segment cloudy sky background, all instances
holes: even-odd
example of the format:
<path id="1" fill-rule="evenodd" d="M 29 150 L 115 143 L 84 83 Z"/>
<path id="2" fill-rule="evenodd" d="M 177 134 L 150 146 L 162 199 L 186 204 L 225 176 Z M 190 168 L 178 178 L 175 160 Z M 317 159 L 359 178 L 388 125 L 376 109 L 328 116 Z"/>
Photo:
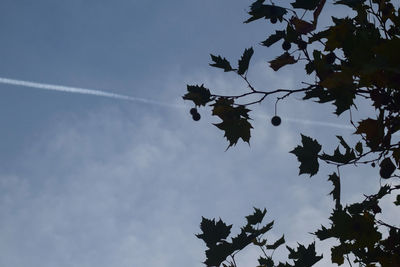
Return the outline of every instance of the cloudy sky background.
<path id="1" fill-rule="evenodd" d="M 334 135 L 342 135 L 352 140 L 352 131 L 343 127 L 322 127 L 321 123 L 345 124 L 347 117 L 337 119 L 331 114 L 333 107 L 300 102 L 300 95 L 280 104 L 279 113 L 283 120 L 282 126 L 274 128 L 268 121 L 273 111 L 274 98 L 267 100 L 255 109 L 251 146 L 241 143 L 225 152 L 227 144 L 219 130 L 209 123 L 218 121 L 205 110 L 200 110 L 203 119 L 194 123 L 188 112 L 191 106 L 181 100 L 186 84 L 202 84 L 219 92 L 240 92 L 246 88 L 236 77 L 208 67 L 209 53 L 222 54 L 236 62 L 245 47 L 255 46 L 255 52 L 248 78 L 259 88 L 294 88 L 302 78 L 301 68 L 286 68 L 275 74 L 265 63 L 275 56 L 280 47 L 268 49 L 256 45 L 274 30 L 265 23 L 243 24 L 250 1 L 227 0 L 115 1 L 54 1 L 2 0 L 0 6 L 0 77 L 102 90 L 182 106 L 174 108 L 115 99 L 48 91 L 0 84 L 0 266 L 80 266 L 84 267 L 167 266 L 202 266 L 205 246 L 193 235 L 199 232 L 201 217 L 219 217 L 238 226 L 245 223 L 244 216 L 250 214 L 253 206 L 268 209 L 267 220 L 275 220 L 275 227 L 268 236 L 273 242 L 284 233 L 289 245 L 299 242 L 310 243 L 315 239 L 309 234 L 326 222 L 333 204 L 328 194 L 331 189 L 326 176 L 334 170 L 323 168 L 321 174 L 311 179 L 305 176 L 299 177 L 296 158 L 288 152 L 300 142 L 300 133 L 318 138 L 328 152 L 334 147 Z M 348 201 L 361 200 L 361 193 L 374 193 L 379 186 L 377 171 L 362 167 L 356 170 L 343 168 L 343 200 Z M 244 266 L 255 266 L 258 251 L 246 250 L 238 260 Z M 392 219 L 399 215 L 392 211 L 387 217 Z M 322 244 L 319 249 L 322 253 L 328 244 Z M 340 14 L 340 9 L 330 10 Z"/>

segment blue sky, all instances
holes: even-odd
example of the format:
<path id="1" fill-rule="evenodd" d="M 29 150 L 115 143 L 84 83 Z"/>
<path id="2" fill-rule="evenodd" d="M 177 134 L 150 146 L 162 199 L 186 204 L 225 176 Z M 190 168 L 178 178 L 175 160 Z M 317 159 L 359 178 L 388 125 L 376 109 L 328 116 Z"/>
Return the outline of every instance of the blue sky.
<path id="1" fill-rule="evenodd" d="M 316 137 L 330 149 L 335 135 L 351 136 L 351 131 L 338 127 L 323 127 L 317 123 L 306 124 L 305 120 L 343 124 L 343 120 L 332 115 L 332 107 L 322 107 L 293 98 L 282 104 L 279 109 L 283 122 L 281 127 L 272 128 L 268 117 L 273 111 L 273 98 L 258 107 L 253 117 L 255 129 L 250 146 L 241 144 L 225 152 L 227 144 L 220 131 L 209 123 L 217 121 L 201 109 L 202 120 L 193 122 L 188 112 L 191 106 L 181 100 L 187 84 L 201 83 L 220 92 L 238 92 L 247 88 L 233 77 L 209 67 L 209 53 L 221 54 L 236 61 L 246 47 L 254 46 L 256 53 L 248 76 L 258 87 L 294 87 L 302 78 L 301 68 L 287 69 L 275 74 L 265 63 L 275 55 L 275 47 L 269 50 L 256 45 L 273 30 L 263 23 L 243 24 L 250 1 L 175 0 L 167 1 L 51 1 L 3 0 L 0 5 L 0 77 L 69 86 L 97 89 L 182 106 L 173 108 L 101 97 L 57 92 L 0 84 L 0 214 L 0 266 L 97 266 L 202 266 L 204 245 L 193 235 L 199 232 L 201 217 L 220 217 L 228 222 L 241 225 L 254 206 L 268 209 L 267 219 L 276 220 L 270 239 L 277 239 L 284 233 L 290 244 L 314 241 L 310 234 L 326 221 L 333 204 L 329 196 L 330 186 L 324 174 L 314 178 L 298 177 L 297 160 L 288 152 L 300 142 L 300 133 Z M 344 191 L 343 200 L 358 200 L 361 196 L 355 192 L 373 192 L 380 186 L 376 174 L 364 169 L 356 171 L 350 169 L 343 172 L 351 177 L 346 183 L 360 187 L 355 191 Z M 244 266 L 254 266 L 256 251 L 246 250 L 240 260 Z"/>

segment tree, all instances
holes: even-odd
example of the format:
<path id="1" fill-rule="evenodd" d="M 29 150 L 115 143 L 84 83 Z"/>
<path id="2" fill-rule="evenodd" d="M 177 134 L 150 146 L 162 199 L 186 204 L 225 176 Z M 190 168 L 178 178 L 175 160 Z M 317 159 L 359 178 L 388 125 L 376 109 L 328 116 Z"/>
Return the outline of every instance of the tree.
<path id="1" fill-rule="evenodd" d="M 292 95 L 302 94 L 304 101 L 312 100 L 322 104 L 333 103 L 336 115 L 350 114 L 349 124 L 353 126 L 359 141 L 349 145 L 342 136 L 337 136 L 338 146 L 331 154 L 324 153 L 318 140 L 302 135 L 300 144 L 291 151 L 300 163 L 298 174 L 317 175 L 321 163 L 334 167 L 334 171 L 328 178 L 333 188 L 331 194 L 336 205 L 331 214 L 329 226 L 322 226 L 314 234 L 320 241 L 332 238 L 340 240 L 339 245 L 331 247 L 331 262 L 339 265 L 354 262 L 362 266 L 400 266 L 400 227 L 377 219 L 376 215 L 383 212 L 379 204 L 384 197 L 397 195 L 394 205 L 400 206 L 398 171 L 400 164 L 400 142 L 392 136 L 400 130 L 400 13 L 399 2 L 388 0 L 337 0 L 332 4 L 345 6 L 352 15 L 341 18 L 332 17 L 331 26 L 321 30 L 318 26 L 318 19 L 326 4 L 326 0 L 296 0 L 288 7 L 275 5 L 271 0 L 269 5 L 263 0 L 257 0 L 250 7 L 247 23 L 260 19 L 272 24 L 280 23 L 281 28 L 261 43 L 268 48 L 281 42 L 283 53 L 270 61 L 269 66 L 275 71 L 293 64 L 305 63 L 305 73 L 316 78 L 314 83 L 305 83 L 303 88 L 259 90 L 246 78 L 254 49 L 246 49 L 235 67 L 224 57 L 211 54 L 212 66 L 239 76 L 248 89 L 241 95 L 215 95 L 203 85 L 187 85 L 187 92 L 182 98 L 193 102 L 194 106 L 190 111 L 195 121 L 201 119 L 197 108 L 210 107 L 213 115 L 222 120 L 214 125 L 221 130 L 228 141 L 228 148 L 236 145 L 239 140 L 249 142 L 251 137 L 250 108 L 268 97 L 276 97 L 276 104 Z M 275 264 L 271 253 L 285 242 L 284 236 L 269 245 L 263 236 L 273 227 L 273 222 L 262 224 L 267 211 L 255 208 L 253 213 L 246 217 L 247 223 L 236 237 L 228 238 L 232 227 L 221 220 L 203 218 L 200 225 L 201 233 L 197 235 L 207 245 L 205 265 L 210 266 L 236 267 L 235 255 L 244 248 L 253 245 L 260 247 L 259 267 L 312 266 L 323 257 L 315 253 L 315 242 L 307 246 L 300 245 L 295 249 L 288 247 L 290 262 Z M 379 167 L 380 190 L 375 194 L 366 196 L 362 202 L 345 204 L 341 202 L 341 182 L 340 168 L 344 166 L 356 166 L 367 163 L 372 168 Z M 359 98 L 369 101 L 377 117 L 368 117 L 356 122 L 352 118 L 352 113 L 357 112 L 355 101 Z M 276 113 L 271 122 L 276 126 L 280 124 L 281 119 Z M 255 96 L 258 100 L 245 102 L 247 96 Z"/>

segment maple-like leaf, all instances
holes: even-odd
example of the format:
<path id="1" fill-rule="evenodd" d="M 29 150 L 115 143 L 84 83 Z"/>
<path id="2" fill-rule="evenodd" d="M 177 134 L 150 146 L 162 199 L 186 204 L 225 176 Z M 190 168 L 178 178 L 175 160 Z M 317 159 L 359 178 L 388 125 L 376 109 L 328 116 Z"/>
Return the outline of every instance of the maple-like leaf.
<path id="1" fill-rule="evenodd" d="M 400 195 L 397 195 L 396 200 L 394 203 L 396 206 L 400 206 Z"/>
<path id="2" fill-rule="evenodd" d="M 283 31 L 277 30 L 274 34 L 270 35 L 266 40 L 262 42 L 262 45 L 269 47 L 280 40 L 284 38 L 285 38 L 286 34 L 285 31 Z"/>
<path id="3" fill-rule="evenodd" d="M 336 206 L 337 210 L 340 206 L 340 180 L 339 176 L 335 173 L 334 173 L 330 175 L 328 181 L 331 181 L 333 185 L 334 188 L 333 189 L 330 193 L 330 195 L 332 195 L 334 202 L 335 200 L 337 204 Z"/>
<path id="4" fill-rule="evenodd" d="M 376 120 L 369 118 L 368 119 L 360 121 L 356 131 L 355 133 L 358 134 L 365 134 L 367 145 L 373 150 L 375 150 L 379 147 L 383 140 L 384 134 L 384 128 L 383 123 L 380 118 Z"/>
<path id="5" fill-rule="evenodd" d="M 349 145 L 347 144 L 342 136 L 336 136 L 339 140 L 341 145 L 347 150 L 350 150 L 351 149 Z"/>
<path id="6" fill-rule="evenodd" d="M 341 71 L 343 72 L 334 72 L 327 75 L 319 84 L 324 87 L 328 89 L 329 93 L 334 99 L 334 104 L 336 108 L 335 114 L 339 115 L 350 108 L 354 103 L 355 96 L 356 92 L 355 87 L 351 73 Z"/>
<path id="7" fill-rule="evenodd" d="M 200 229 L 202 230 L 202 234 L 198 234 L 195 236 L 202 240 L 206 243 L 207 247 L 212 247 L 216 245 L 217 243 L 222 241 L 228 237 L 229 236 L 232 225 L 226 225 L 221 219 L 217 222 L 216 223 L 214 219 L 212 220 L 202 217 L 202 221 L 200 225 Z"/>
<path id="8" fill-rule="evenodd" d="M 318 158 L 318 154 L 321 150 L 321 145 L 315 140 L 311 138 L 301 134 L 302 138 L 302 146 L 298 146 L 289 153 L 295 154 L 300 164 L 299 170 L 300 168 L 299 174 L 310 174 L 310 177 L 314 175 L 318 172 L 319 168 Z"/>
<path id="9" fill-rule="evenodd" d="M 211 101 L 211 95 L 210 90 L 206 88 L 202 85 L 201 86 L 197 85 L 187 85 L 187 90 L 189 92 L 185 94 L 182 98 L 185 100 L 189 100 L 193 101 L 195 105 L 200 106 L 204 106 L 209 102 Z"/>
<path id="10" fill-rule="evenodd" d="M 245 142 L 249 143 L 249 142 L 251 135 L 250 129 L 253 128 L 251 124 L 246 119 L 240 118 L 239 119 L 231 120 L 226 120 L 220 123 L 214 124 L 216 127 L 225 132 L 224 137 L 226 137 L 229 142 L 229 147 L 237 144 L 238 140 L 241 139 Z"/>
<path id="11" fill-rule="evenodd" d="M 287 52 L 285 52 L 285 53 L 278 57 L 273 60 L 269 61 L 270 65 L 271 68 L 275 71 L 277 71 L 284 66 L 291 64 L 293 64 L 297 62 L 294 57 Z"/>
<path id="12" fill-rule="evenodd" d="M 232 238 L 232 245 L 235 251 L 236 250 L 240 250 L 247 246 L 248 245 L 253 242 L 253 241 L 258 235 L 259 234 L 255 233 L 248 234 L 242 229 L 241 233 L 237 235 L 238 236 Z"/>
<path id="13" fill-rule="evenodd" d="M 259 234 L 264 234 L 270 230 L 271 230 L 274 224 L 274 221 L 271 221 L 271 222 L 260 228 L 255 232 Z"/>
<path id="14" fill-rule="evenodd" d="M 320 240 L 323 240 L 329 238 L 340 238 L 341 242 L 351 241 L 355 247 L 367 247 L 372 245 L 376 243 L 381 237 L 381 233 L 378 232 L 376 226 L 374 222 L 374 216 L 367 212 L 363 212 L 363 208 L 360 214 L 349 214 L 346 209 L 343 210 L 334 210 L 330 218 L 331 222 L 331 228 L 327 229 L 323 227 L 315 233 Z"/>
<path id="15" fill-rule="evenodd" d="M 240 75 L 241 75 L 245 74 L 248 69 L 250 60 L 254 52 L 253 48 L 251 47 L 247 49 L 246 48 L 241 58 L 238 63 L 238 69 L 237 73 Z"/>
<path id="16" fill-rule="evenodd" d="M 282 237 L 276 241 L 272 244 L 270 245 L 266 245 L 266 249 L 269 249 L 274 250 L 278 248 L 280 246 L 285 243 L 285 239 L 283 234 Z"/>
<path id="17" fill-rule="evenodd" d="M 204 263 L 208 266 L 220 266 L 221 263 L 226 260 L 227 257 L 234 252 L 234 249 L 231 243 L 225 242 L 223 242 L 219 244 L 206 250 L 206 257 L 207 257 Z"/>
<path id="18" fill-rule="evenodd" d="M 299 243 L 297 250 L 295 250 L 287 246 L 287 248 L 289 251 L 289 259 L 293 259 L 294 261 L 294 266 L 292 267 L 310 267 L 314 265 L 317 262 L 322 259 L 322 255 L 318 256 L 315 250 L 315 244 L 313 241 L 307 248 L 303 245 Z"/>
<path id="19" fill-rule="evenodd" d="M 218 68 L 224 69 L 225 72 L 228 72 L 233 70 L 233 69 L 230 64 L 230 62 L 225 58 L 220 57 L 222 56 L 217 56 L 210 54 L 211 58 L 214 63 L 213 63 L 209 65 Z"/>
<path id="20" fill-rule="evenodd" d="M 366 1 L 364 0 L 337 0 L 339 1 L 335 1 L 334 4 L 339 4 L 348 6 L 352 8 L 357 11 L 361 5 Z"/>
<path id="21" fill-rule="evenodd" d="M 229 142 L 228 148 L 232 146 L 237 144 L 238 140 L 241 139 L 245 142 L 249 143 L 251 135 L 250 131 L 253 127 L 248 120 L 250 120 L 248 113 L 250 110 L 241 105 L 237 106 L 234 106 L 234 101 L 231 99 L 223 98 L 219 98 L 213 105 L 212 115 L 217 116 L 223 121 L 214 125 L 225 132 L 224 136 L 226 137 Z"/>
<path id="22" fill-rule="evenodd" d="M 352 246 L 351 245 L 347 243 L 344 243 L 337 246 L 335 246 L 331 248 L 331 257 L 332 263 L 337 263 L 335 264 L 342 265 L 344 262 L 344 255 L 345 255 L 349 254 L 352 250 Z"/>
<path id="23" fill-rule="evenodd" d="M 335 100 L 335 98 L 329 91 L 325 89 L 321 86 L 309 86 L 310 89 L 305 92 L 305 97 L 304 95 L 303 100 L 314 98 L 318 98 L 318 103 L 323 103 L 330 102 Z"/>
<path id="24" fill-rule="evenodd" d="M 259 265 L 258 267 L 275 267 L 274 262 L 271 257 L 264 257 L 260 256 L 258 259 Z"/>
<path id="25" fill-rule="evenodd" d="M 263 219 L 267 212 L 267 210 L 266 209 L 262 210 L 258 209 L 259 208 L 254 208 L 254 213 L 250 215 L 246 216 L 247 222 L 250 225 L 255 225 L 262 222 Z"/>
<path id="26" fill-rule="evenodd" d="M 358 142 L 355 147 L 355 149 L 358 153 L 358 155 L 361 155 L 363 152 L 363 146 L 361 142 Z"/>
<path id="27" fill-rule="evenodd" d="M 315 25 L 311 23 L 300 19 L 295 17 L 293 17 L 290 21 L 294 26 L 297 33 L 301 34 L 305 34 L 309 33 L 315 29 Z"/>
<path id="28" fill-rule="evenodd" d="M 293 3 L 290 4 L 295 8 L 305 9 L 308 10 L 312 10 L 316 9 L 320 1 L 321 0 L 297 0 Z"/>
<path id="29" fill-rule="evenodd" d="M 265 0 L 257 0 L 257 1 L 253 3 L 250 7 L 250 11 L 247 13 L 252 16 L 247 20 L 243 23 L 248 23 L 262 18 L 269 19 L 274 18 L 278 19 L 282 22 L 283 16 L 287 13 L 286 9 L 275 5 L 263 4 Z"/>
<path id="30" fill-rule="evenodd" d="M 335 150 L 333 155 L 329 155 L 324 153 L 318 157 L 321 158 L 319 159 L 326 160 L 332 162 L 344 164 L 346 164 L 355 159 L 356 157 L 354 151 L 351 149 L 346 149 L 346 151 L 343 155 L 340 151 L 338 146 Z"/>

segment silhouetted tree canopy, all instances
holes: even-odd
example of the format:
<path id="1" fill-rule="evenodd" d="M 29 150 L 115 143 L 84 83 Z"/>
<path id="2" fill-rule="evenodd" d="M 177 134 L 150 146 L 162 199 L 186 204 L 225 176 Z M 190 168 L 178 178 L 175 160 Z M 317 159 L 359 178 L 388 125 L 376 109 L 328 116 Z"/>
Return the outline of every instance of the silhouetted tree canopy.
<path id="1" fill-rule="evenodd" d="M 269 66 L 275 71 L 305 62 L 305 75 L 315 77 L 314 82 L 302 83 L 305 87 L 288 89 L 276 88 L 265 91 L 255 88 L 246 77 L 254 51 L 252 47 L 245 49 L 237 64 L 232 64 L 223 56 L 211 55 L 211 66 L 237 75 L 243 80 L 246 90 L 241 95 L 217 95 L 203 85 L 189 85 L 183 99 L 194 102 L 190 113 L 197 122 L 200 118 L 197 108 L 203 107 L 211 109 L 211 114 L 221 120 L 214 126 L 223 131 L 229 147 L 236 145 L 239 140 L 250 142 L 252 127 L 249 114 L 253 105 L 263 102 L 268 97 L 276 97 L 276 104 L 294 94 L 301 95 L 304 101 L 313 101 L 323 104 L 332 103 L 335 107 L 335 115 L 340 116 L 346 112 L 350 113 L 350 124 L 359 140 L 353 144 L 347 143 L 344 137 L 337 136 L 337 148 L 329 153 L 325 153 L 320 143 L 311 137 L 301 135 L 301 143 L 290 152 L 296 156 L 299 163 L 299 174 L 317 175 L 321 163 L 333 166 L 335 170 L 328 178 L 333 187 L 331 193 L 335 206 L 330 217 L 330 225 L 322 226 L 313 233 L 319 240 L 338 239 L 340 244 L 331 248 L 331 262 L 339 265 L 356 263 L 362 266 L 400 266 L 400 227 L 377 219 L 377 214 L 384 212 L 379 205 L 382 198 L 396 195 L 396 200 L 393 205 L 400 205 L 399 185 L 400 147 L 399 139 L 392 136 L 400 131 L 400 2 L 388 0 L 336 0 L 332 4 L 346 6 L 352 15 L 340 18 L 332 17 L 331 24 L 321 30 L 318 26 L 318 19 L 323 9 L 326 14 L 326 0 L 296 0 L 289 6 L 279 6 L 271 1 L 257 0 L 249 7 L 247 23 L 258 20 L 277 25 L 281 28 L 264 40 L 261 45 L 266 47 L 281 44 L 283 52 L 269 61 Z M 203 218 L 200 227 L 201 233 L 197 235 L 207 245 L 205 265 L 210 266 L 236 267 L 235 255 L 245 247 L 253 245 L 260 248 L 259 267 L 312 266 L 323 257 L 315 252 L 315 243 L 288 248 L 288 263 L 275 263 L 272 257 L 273 252 L 286 242 L 284 236 L 270 244 L 263 236 L 273 227 L 273 223 L 262 223 L 267 211 L 255 208 L 253 214 L 246 217 L 247 221 L 237 236 L 230 237 L 231 227 L 221 220 L 217 221 Z M 376 169 L 377 179 L 381 179 L 381 187 L 375 195 L 365 195 L 364 201 L 343 205 L 341 201 L 341 182 L 340 168 L 344 166 L 356 167 L 361 164 L 367 164 Z M 353 121 L 351 113 L 357 111 L 355 101 L 360 98 L 370 101 L 375 116 Z M 276 126 L 280 124 L 281 118 L 276 113 L 271 122 Z M 249 96 L 258 98 L 246 103 Z"/>

